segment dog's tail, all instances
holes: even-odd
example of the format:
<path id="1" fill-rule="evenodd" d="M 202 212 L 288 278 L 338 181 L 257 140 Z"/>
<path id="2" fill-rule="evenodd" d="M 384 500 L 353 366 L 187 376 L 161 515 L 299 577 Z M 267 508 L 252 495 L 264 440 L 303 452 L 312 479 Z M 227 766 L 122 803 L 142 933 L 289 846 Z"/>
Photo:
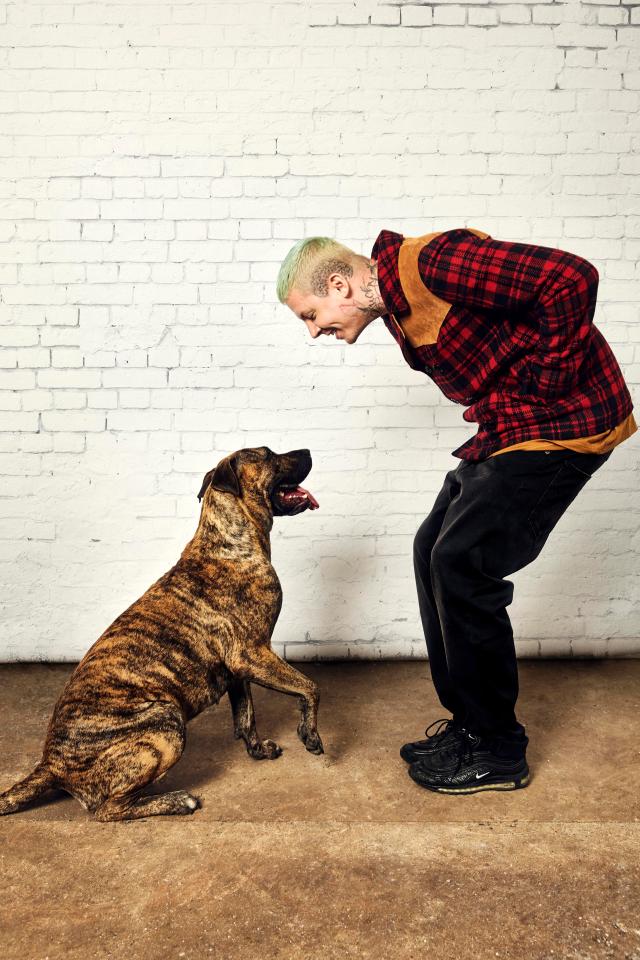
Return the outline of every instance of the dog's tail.
<path id="1" fill-rule="evenodd" d="M 0 816 L 14 813 L 24 808 L 34 799 L 54 786 L 55 780 L 53 773 L 41 761 L 28 776 L 0 794 Z"/>

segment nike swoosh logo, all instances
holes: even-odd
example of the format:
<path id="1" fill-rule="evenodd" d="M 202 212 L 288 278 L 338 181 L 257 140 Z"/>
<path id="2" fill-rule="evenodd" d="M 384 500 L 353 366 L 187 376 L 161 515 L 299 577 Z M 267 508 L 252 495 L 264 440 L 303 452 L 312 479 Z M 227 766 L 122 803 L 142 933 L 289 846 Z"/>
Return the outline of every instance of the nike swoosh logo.
<path id="1" fill-rule="evenodd" d="M 476 779 L 479 779 L 483 777 L 488 775 L 490 771 L 487 771 L 481 774 L 476 773 Z"/>

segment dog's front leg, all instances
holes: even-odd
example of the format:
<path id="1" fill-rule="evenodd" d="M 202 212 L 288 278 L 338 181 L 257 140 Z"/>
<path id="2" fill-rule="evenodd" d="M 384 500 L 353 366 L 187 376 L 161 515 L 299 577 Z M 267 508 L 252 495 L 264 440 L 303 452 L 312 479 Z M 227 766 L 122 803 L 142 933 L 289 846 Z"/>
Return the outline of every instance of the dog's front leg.
<path id="1" fill-rule="evenodd" d="M 281 659 L 270 647 L 261 646 L 251 650 L 243 650 L 241 663 L 235 672 L 265 687 L 291 695 L 297 695 L 300 699 L 301 720 L 297 728 L 298 735 L 308 751 L 317 754 L 324 753 L 322 742 L 317 730 L 317 716 L 319 701 L 319 690 L 314 682 Z"/>
<path id="2" fill-rule="evenodd" d="M 255 715 L 249 682 L 245 680 L 233 680 L 228 689 L 229 700 L 231 704 L 234 726 L 234 735 L 236 739 L 242 738 L 245 742 L 247 751 L 254 759 L 274 759 L 281 755 L 282 749 L 272 740 L 261 740 L 258 735 L 255 723 Z"/>

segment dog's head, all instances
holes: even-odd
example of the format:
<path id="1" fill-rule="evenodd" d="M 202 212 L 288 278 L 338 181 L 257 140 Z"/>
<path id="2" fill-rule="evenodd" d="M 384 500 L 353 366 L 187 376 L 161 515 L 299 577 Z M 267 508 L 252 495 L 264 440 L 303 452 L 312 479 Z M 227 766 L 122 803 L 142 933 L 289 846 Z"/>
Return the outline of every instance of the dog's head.
<path id="1" fill-rule="evenodd" d="M 313 496 L 299 485 L 310 472 L 312 465 L 311 455 L 308 449 L 297 450 L 282 454 L 276 454 L 267 447 L 258 447 L 239 450 L 220 461 L 216 467 L 205 475 L 198 497 L 201 501 L 209 487 L 222 492 L 241 498 L 249 491 L 255 496 L 263 496 L 275 516 L 294 515 L 302 512 L 308 508 L 317 509 L 319 505 Z"/>

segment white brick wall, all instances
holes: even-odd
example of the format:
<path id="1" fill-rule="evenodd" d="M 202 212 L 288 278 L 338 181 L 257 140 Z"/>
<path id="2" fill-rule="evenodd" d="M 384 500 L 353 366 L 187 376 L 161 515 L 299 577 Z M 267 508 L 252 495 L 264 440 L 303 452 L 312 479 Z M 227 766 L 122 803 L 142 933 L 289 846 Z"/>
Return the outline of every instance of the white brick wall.
<path id="1" fill-rule="evenodd" d="M 640 376 L 639 272 L 640 4 L 637 0 L 422 2 L 284 2 L 0 1 L 0 413 L 2 424 L 0 547 L 3 659 L 77 659 L 114 617 L 175 561 L 197 523 L 201 475 L 236 447 L 268 444 L 278 451 L 309 445 L 316 463 L 309 482 L 322 510 L 275 522 L 273 553 L 286 595 L 274 642 L 290 656 L 423 656 L 411 560 L 412 537 L 455 459 L 449 453 L 474 431 L 428 379 L 411 371 L 380 321 L 354 346 L 309 341 L 305 330 L 276 300 L 274 284 L 281 258 L 303 234 L 330 234 L 366 254 L 382 226 L 412 234 L 470 224 L 498 237 L 564 247 L 593 260 L 602 277 L 596 321 L 613 347 L 635 394 Z M 618 449 L 561 521 L 539 560 L 518 575 L 511 613 L 520 655 L 637 655 L 640 650 L 638 444 L 634 438 Z"/>

